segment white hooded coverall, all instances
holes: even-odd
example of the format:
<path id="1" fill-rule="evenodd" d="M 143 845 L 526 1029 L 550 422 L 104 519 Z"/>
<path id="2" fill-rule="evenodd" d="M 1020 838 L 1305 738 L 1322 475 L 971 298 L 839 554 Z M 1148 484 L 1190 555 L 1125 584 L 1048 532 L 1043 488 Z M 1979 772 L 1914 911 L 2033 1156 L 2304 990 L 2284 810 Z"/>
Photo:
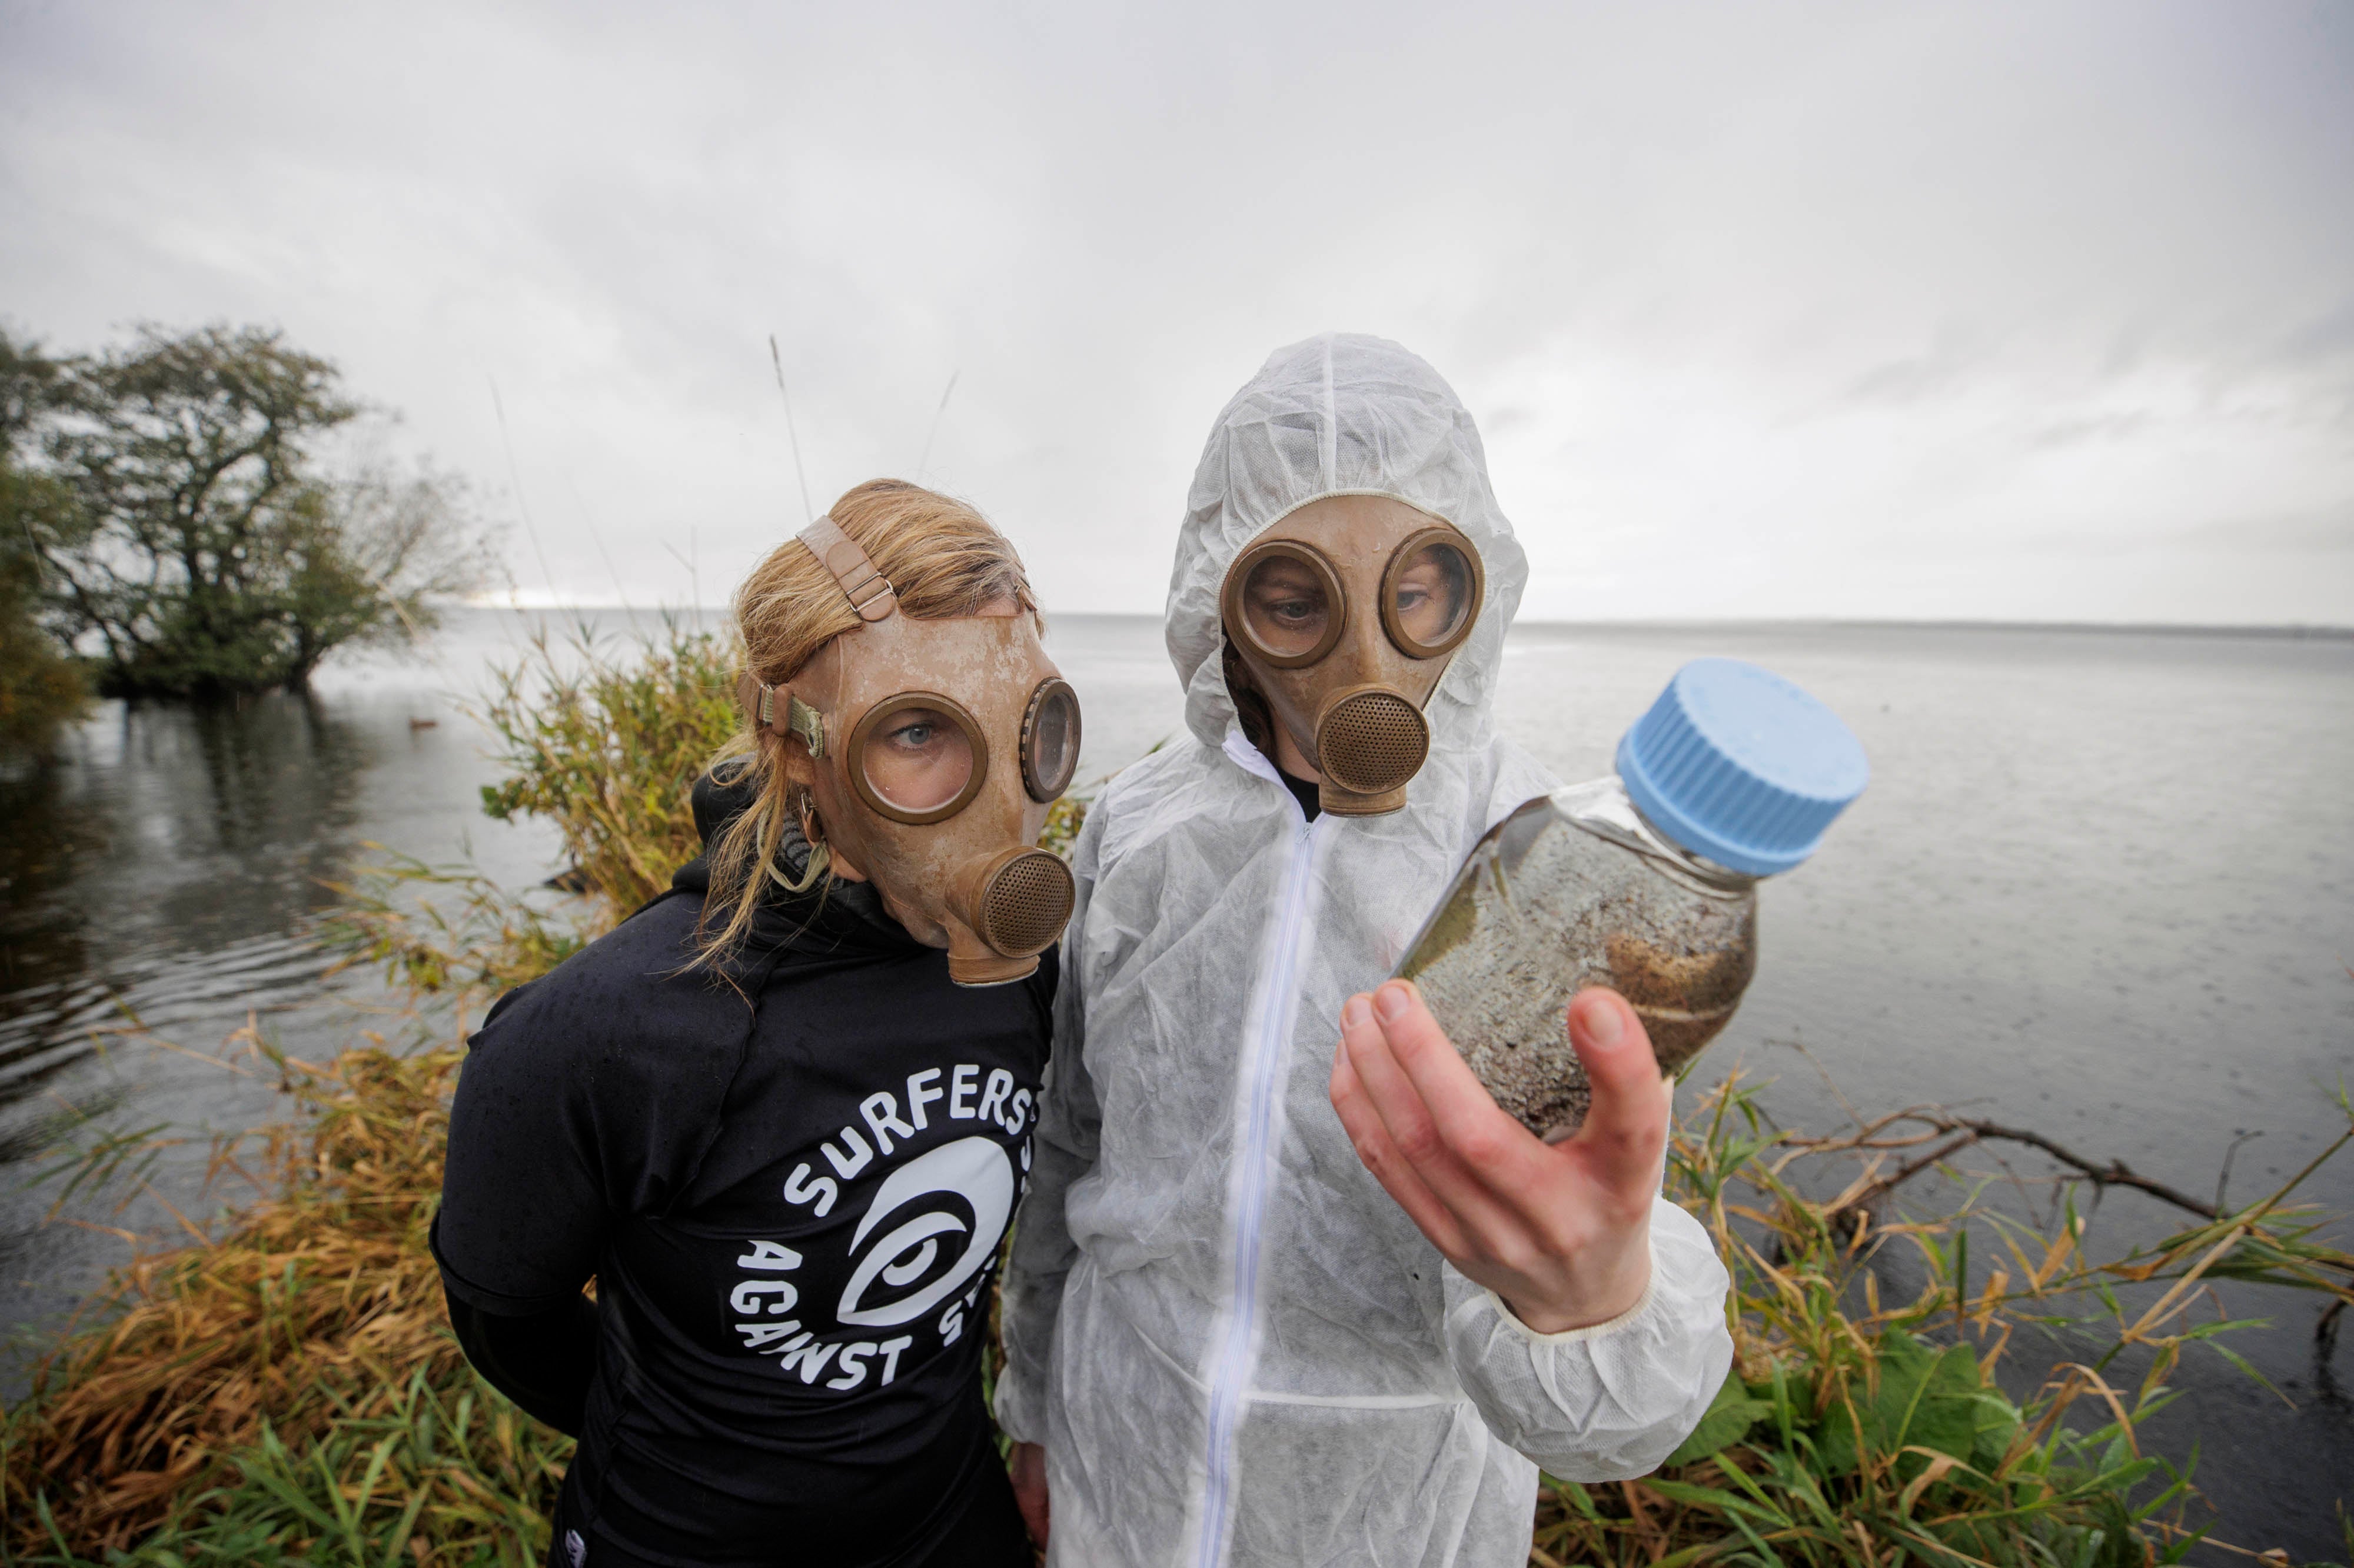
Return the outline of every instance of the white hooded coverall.
<path id="1" fill-rule="evenodd" d="M 1126 768 L 1096 800 L 1074 851 L 1078 899 L 1065 941 L 1053 1062 L 1004 1295 L 997 1416 L 1014 1439 L 1045 1445 L 1052 1516 L 1050 1565 L 1521 1568 L 1527 1559 L 1539 1465 L 1563 1478 L 1602 1481 L 1646 1474 L 1694 1427 L 1730 1366 L 1725 1274 L 1700 1224 L 1662 1199 L 1652 1216 L 1652 1284 L 1635 1309 L 1597 1328 L 1542 1336 L 1448 1265 L 1360 1162 L 1327 1095 L 1342 1001 L 1387 976 L 1460 861 L 1489 825 L 1556 782 L 1491 727 L 1502 641 L 1526 578 L 1525 558 L 1493 496 L 1473 420 L 1435 370 L 1398 345 L 1368 336 L 1326 336 L 1278 351 L 1219 416 L 1193 482 L 1169 594 L 1166 640 L 1186 694 L 1190 736 Z M 1229 563 L 1259 534 L 1304 502 L 1345 492 L 1392 495 L 1453 523 L 1481 553 L 1488 592 L 1478 622 L 1427 705 L 1433 747 L 1400 812 L 1312 822 L 1237 725 L 1222 672 L 1219 591 Z"/>

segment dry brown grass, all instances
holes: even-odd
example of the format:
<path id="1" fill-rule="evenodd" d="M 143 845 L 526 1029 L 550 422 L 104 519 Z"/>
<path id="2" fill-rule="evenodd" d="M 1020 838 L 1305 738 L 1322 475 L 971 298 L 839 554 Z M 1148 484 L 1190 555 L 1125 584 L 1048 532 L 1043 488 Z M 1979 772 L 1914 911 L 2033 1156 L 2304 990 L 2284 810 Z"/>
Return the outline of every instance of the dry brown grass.
<path id="1" fill-rule="evenodd" d="M 96 1324 L 65 1339 L 7 1425 L 0 1491 L 11 1550 L 27 1557 L 63 1541 L 81 1554 L 124 1548 L 206 1498 L 249 1478 L 239 1460 L 274 1441 L 300 1451 L 339 1425 L 392 1419 L 415 1403 L 414 1380 L 445 1389 L 471 1380 L 449 1330 L 425 1235 L 440 1183 L 448 1097 L 461 1055 L 451 1048 L 398 1053 L 376 1042 L 318 1066 L 277 1057 L 304 1120 L 270 1132 L 244 1169 L 270 1196 L 235 1217 L 216 1240 L 139 1255 L 83 1313 Z M 445 1543 L 471 1556 L 465 1517 L 480 1512 L 480 1464 L 470 1459 L 429 1478 L 408 1538 L 427 1549 L 444 1523 L 461 1526 Z M 518 1451 L 520 1480 L 538 1469 L 541 1495 L 500 1499 L 499 1516 L 544 1504 L 561 1473 L 559 1444 L 549 1434 L 536 1466 Z M 481 1436 L 495 1450 L 501 1436 L 487 1426 Z M 300 1532 L 276 1544 L 299 1551 Z"/>

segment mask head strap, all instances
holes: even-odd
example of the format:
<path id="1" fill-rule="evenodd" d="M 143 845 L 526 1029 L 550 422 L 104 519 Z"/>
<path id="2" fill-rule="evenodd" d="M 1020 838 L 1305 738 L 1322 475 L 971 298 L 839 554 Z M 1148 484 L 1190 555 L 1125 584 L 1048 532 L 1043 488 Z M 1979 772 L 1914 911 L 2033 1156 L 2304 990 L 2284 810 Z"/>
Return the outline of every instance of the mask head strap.
<path id="1" fill-rule="evenodd" d="M 875 567 L 868 555 L 828 515 L 820 516 L 797 536 L 833 577 L 861 620 L 871 624 L 889 618 L 896 609 L 896 593 L 891 584 Z"/>
<path id="2" fill-rule="evenodd" d="M 812 759 L 822 759 L 826 755 L 823 716 L 787 689 L 782 692 L 747 673 L 739 675 L 736 692 L 748 721 L 756 730 L 773 732 L 780 737 L 798 734 L 803 740 Z"/>
<path id="3" fill-rule="evenodd" d="M 896 592 L 863 549 L 830 515 L 822 515 L 796 536 L 831 575 L 862 621 L 871 624 L 888 619 L 897 610 Z M 783 736 L 800 734 L 813 759 L 826 756 L 823 717 L 786 690 L 780 713 L 778 690 L 747 673 L 737 680 L 737 697 L 753 728 Z"/>

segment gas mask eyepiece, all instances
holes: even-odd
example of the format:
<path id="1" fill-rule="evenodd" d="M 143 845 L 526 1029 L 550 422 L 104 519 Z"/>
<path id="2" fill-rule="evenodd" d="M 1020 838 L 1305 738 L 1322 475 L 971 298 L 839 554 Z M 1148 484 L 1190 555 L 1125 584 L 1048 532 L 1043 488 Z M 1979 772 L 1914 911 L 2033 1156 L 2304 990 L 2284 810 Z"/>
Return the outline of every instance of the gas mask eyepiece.
<path id="1" fill-rule="evenodd" d="M 894 590 L 831 518 L 822 518 L 801 536 L 859 609 L 863 625 L 831 641 L 783 687 L 748 683 L 747 702 L 760 726 L 800 739 L 820 772 L 814 784 L 828 837 L 902 909 L 945 938 L 950 979 L 962 985 L 1002 984 L 1028 975 L 1070 918 L 1076 885 L 1062 860 L 1034 847 L 1048 807 L 1067 787 L 1076 768 L 1081 735 L 1077 697 L 1044 654 L 1026 596 L 1016 614 L 915 620 L 897 613 Z"/>
<path id="2" fill-rule="evenodd" d="M 891 694 L 867 708 L 851 731 L 847 772 L 854 790 L 869 809 L 888 821 L 912 826 L 940 822 L 960 811 L 980 792 L 987 779 L 987 743 L 979 720 L 953 698 L 926 690 Z"/>
<path id="3" fill-rule="evenodd" d="M 1042 682 L 1033 693 L 1024 711 L 1021 733 L 1021 754 L 1025 789 L 1033 800 L 1050 804 L 1066 790 L 1076 768 L 1080 733 L 1079 706 L 1075 690 L 1058 676 Z"/>
<path id="4" fill-rule="evenodd" d="M 1376 815 L 1403 807 L 1405 788 L 1426 758 L 1431 739 L 1423 710 L 1450 656 L 1469 634 L 1483 599 L 1484 578 L 1477 552 L 1459 531 L 1388 496 L 1331 496 L 1297 509 L 1240 555 L 1227 572 L 1223 606 L 1227 630 L 1276 717 L 1323 776 L 1320 809 L 1340 815 Z"/>

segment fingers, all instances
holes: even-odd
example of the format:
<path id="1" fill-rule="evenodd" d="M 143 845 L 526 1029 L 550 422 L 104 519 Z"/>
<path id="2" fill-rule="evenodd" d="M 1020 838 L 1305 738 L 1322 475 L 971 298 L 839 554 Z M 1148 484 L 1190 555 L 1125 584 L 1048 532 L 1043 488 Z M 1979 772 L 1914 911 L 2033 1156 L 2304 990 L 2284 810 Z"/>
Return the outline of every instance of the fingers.
<path id="1" fill-rule="evenodd" d="M 1443 1145 L 1486 1183 L 1506 1194 L 1518 1193 L 1541 1178 L 1545 1166 L 1545 1150 L 1538 1139 L 1500 1107 L 1446 1034 L 1411 981 L 1389 981 L 1378 989 L 1372 999 L 1382 1038 L 1424 1106 Z"/>
<path id="2" fill-rule="evenodd" d="M 1519 1192 L 1508 1182 L 1500 1193 L 1490 1171 L 1474 1161 L 1497 1162 L 1499 1150 L 1510 1148 L 1490 1126 L 1458 1145 L 1441 1123 L 1425 1091 L 1411 1078 L 1394 1050 L 1391 1028 L 1375 1016 L 1384 997 L 1352 997 L 1342 1010 L 1343 1053 L 1365 1097 L 1401 1160 L 1483 1250 L 1525 1234 Z M 1482 1109 L 1541 1151 L 1543 1147 L 1497 1108 L 1457 1057 L 1456 1065 Z M 1453 1049 L 1411 991 L 1399 986 L 1392 1002 L 1410 1002 L 1443 1050 L 1452 1056 Z"/>
<path id="3" fill-rule="evenodd" d="M 1655 1187 L 1665 1141 L 1670 1097 L 1669 1087 L 1658 1065 L 1645 1027 L 1630 1005 L 1614 991 L 1597 987 L 1582 991 L 1570 1003 L 1567 1018 L 1570 1039 L 1590 1082 L 1593 1099 L 1576 1140 L 1603 1162 L 1605 1178 Z"/>
<path id="4" fill-rule="evenodd" d="M 1456 1218 L 1435 1195 L 1396 1148 L 1378 1113 L 1374 1110 L 1351 1062 L 1345 1044 L 1336 1051 L 1330 1097 L 1360 1159 L 1383 1187 L 1439 1250 L 1451 1256 L 1461 1256 L 1466 1242 Z"/>

